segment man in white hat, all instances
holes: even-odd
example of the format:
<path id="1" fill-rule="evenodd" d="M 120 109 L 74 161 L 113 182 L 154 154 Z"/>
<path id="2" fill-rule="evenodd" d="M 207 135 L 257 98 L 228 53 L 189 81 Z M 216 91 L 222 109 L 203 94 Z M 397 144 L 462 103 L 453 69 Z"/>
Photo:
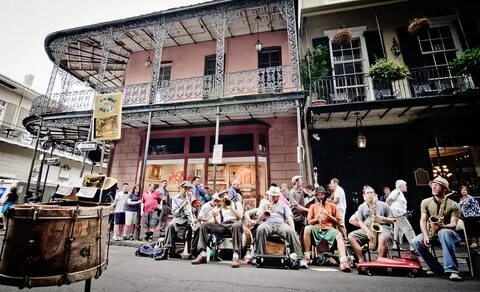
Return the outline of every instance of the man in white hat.
<path id="1" fill-rule="evenodd" d="M 289 201 L 291 210 L 293 215 L 294 227 L 298 235 L 302 236 L 303 229 L 305 225 L 305 220 L 308 210 L 305 206 L 305 201 L 304 197 L 306 193 L 304 191 L 302 187 L 303 183 L 303 179 L 301 175 L 297 175 L 292 177 L 291 182 L 292 180 L 293 186 L 289 192 L 287 196 L 287 200 Z"/>
<path id="2" fill-rule="evenodd" d="M 190 182 L 186 181 L 181 183 L 181 189 L 180 194 L 172 198 L 172 210 L 173 218 L 169 224 L 166 233 L 164 241 L 164 247 L 168 249 L 174 247 L 176 234 L 177 230 L 181 227 L 189 226 L 192 222 L 197 220 L 197 218 L 191 218 L 193 213 L 191 204 L 195 198 L 195 194 L 192 193 L 191 190 L 193 186 Z M 168 254 L 168 251 L 164 253 L 166 257 Z"/>
<path id="3" fill-rule="evenodd" d="M 309 268 L 305 260 L 300 242 L 294 228 L 294 224 L 292 212 L 287 204 L 279 200 L 281 193 L 280 188 L 276 187 L 271 187 L 267 193 L 271 198 L 272 202 L 263 202 L 259 207 L 257 213 L 259 222 L 265 221 L 259 225 L 256 231 L 256 255 L 263 255 L 266 241 L 267 241 L 267 237 L 273 234 L 277 234 L 286 239 L 293 252 L 297 255 L 300 260 L 300 266 L 303 268 Z"/>
<path id="4" fill-rule="evenodd" d="M 432 190 L 432 197 L 425 199 L 421 202 L 421 215 L 420 226 L 422 233 L 416 236 L 413 240 L 413 244 L 418 252 L 423 258 L 425 262 L 429 267 L 432 272 L 441 275 L 445 273 L 450 273 L 450 280 L 455 281 L 461 281 L 462 279 L 459 275 L 458 264 L 455 253 L 455 247 L 461 240 L 459 236 L 455 230 L 460 216 L 460 209 L 459 204 L 447 197 L 446 194 L 449 190 L 449 182 L 445 179 L 439 176 L 429 183 Z M 443 251 L 443 267 L 438 261 L 430 252 L 429 249 L 432 243 L 432 240 L 440 243 Z M 431 237 L 428 224 L 430 217 L 434 216 L 438 218 L 439 212 L 443 208 L 443 220 L 438 224 L 434 224 L 439 229 L 435 236 Z"/>
<path id="5" fill-rule="evenodd" d="M 411 242 L 415 236 L 415 233 L 406 216 L 407 210 L 407 201 L 404 194 L 407 190 L 407 185 L 406 181 L 400 179 L 396 181 L 395 186 L 397 188 L 390 193 L 386 199 L 386 203 L 389 205 L 396 220 L 394 224 L 394 239 L 398 240 L 400 230 L 405 235 L 407 239 L 410 244 L 410 251 L 415 253 L 415 249 Z M 393 249 L 397 248 L 395 241 L 393 244 Z M 403 235 L 400 236 L 403 237 Z"/>

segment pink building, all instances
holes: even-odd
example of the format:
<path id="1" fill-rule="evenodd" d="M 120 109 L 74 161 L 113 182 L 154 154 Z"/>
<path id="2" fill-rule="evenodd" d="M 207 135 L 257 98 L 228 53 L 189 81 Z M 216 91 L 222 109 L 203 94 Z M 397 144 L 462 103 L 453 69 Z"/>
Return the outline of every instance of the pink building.
<path id="1" fill-rule="evenodd" d="M 171 191 L 176 192 L 181 182 L 198 175 L 205 185 L 212 186 L 215 175 L 216 190 L 228 188 L 234 179 L 240 180 L 246 204 L 255 205 L 272 182 L 279 184 L 304 171 L 304 162 L 297 162 L 297 152 L 302 150 L 301 124 L 303 120 L 304 95 L 300 86 L 295 0 L 275 0 L 258 2 L 257 1 L 213 1 L 188 7 L 168 10 L 131 18 L 51 33 L 46 40 L 47 53 L 55 65 L 46 95 L 36 101 L 36 107 L 24 123 L 33 134 L 41 126 L 52 138 L 66 144 L 88 139 L 92 113 L 92 102 L 95 94 L 121 92 L 123 97 L 122 135 L 119 141 L 107 141 L 104 161 L 109 176 L 116 177 L 120 182 L 160 184 L 163 179 L 168 180 Z M 223 144 L 223 159 L 214 172 L 212 159 L 217 117 L 219 121 L 219 144 Z M 87 83 L 92 89 L 78 91 L 71 90 L 76 83 Z M 52 93 L 55 82 L 61 82 L 61 92 Z"/>

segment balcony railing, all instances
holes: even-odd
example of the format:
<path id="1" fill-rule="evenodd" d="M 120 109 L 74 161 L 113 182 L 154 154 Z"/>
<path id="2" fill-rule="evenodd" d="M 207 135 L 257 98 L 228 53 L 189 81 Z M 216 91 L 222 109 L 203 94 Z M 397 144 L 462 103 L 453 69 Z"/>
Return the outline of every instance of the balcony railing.
<path id="1" fill-rule="evenodd" d="M 450 95 L 458 94 L 474 88 L 473 82 L 469 76 L 453 76 L 447 67 L 436 68 L 420 68 L 410 69 L 411 77 L 407 80 L 403 80 L 395 81 L 390 84 L 381 84 L 373 80 L 367 75 L 363 73 L 332 76 L 320 78 L 312 81 L 310 90 L 313 99 L 322 99 L 330 104 L 395 99 L 418 97 Z"/>
<path id="2" fill-rule="evenodd" d="M 211 99 L 216 99 L 220 97 L 229 98 L 237 96 L 272 93 L 292 92 L 296 90 L 292 84 L 291 79 L 291 66 L 279 66 L 277 67 L 272 67 L 226 73 L 224 77 L 224 84 L 223 93 L 220 93 L 215 87 L 215 75 L 210 75 L 188 78 L 169 80 L 160 82 L 157 92 L 153 100 L 153 104 L 159 104 L 183 102 Z M 77 91 L 52 94 L 50 101 L 43 103 L 43 97 L 38 98 L 34 103 L 34 109 L 31 114 L 38 114 L 40 108 L 44 108 L 43 113 L 55 113 L 77 111 L 91 110 L 93 106 L 93 101 L 95 92 L 92 88 L 91 90 Z M 107 88 L 107 92 L 123 92 L 123 107 L 139 105 L 149 104 L 151 83 L 144 83 L 112 88 Z"/>

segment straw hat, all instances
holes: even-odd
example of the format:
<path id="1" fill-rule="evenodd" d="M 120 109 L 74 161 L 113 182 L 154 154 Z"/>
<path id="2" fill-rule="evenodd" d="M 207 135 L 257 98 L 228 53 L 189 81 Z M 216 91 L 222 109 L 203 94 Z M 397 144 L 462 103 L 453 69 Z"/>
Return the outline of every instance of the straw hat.
<path id="1" fill-rule="evenodd" d="M 185 188 L 185 187 L 189 188 L 193 188 L 193 186 L 190 182 L 186 181 L 184 181 L 179 185 L 183 188 Z"/>
<path id="2" fill-rule="evenodd" d="M 441 185 L 445 187 L 447 190 L 451 190 L 449 188 L 449 183 L 446 179 L 439 176 L 434 179 L 434 180 L 429 182 L 429 185 L 431 188 L 432 184 L 432 183 L 436 183 Z"/>
<path id="3" fill-rule="evenodd" d="M 266 190 L 266 194 L 272 196 L 280 196 L 281 194 L 280 188 L 279 187 L 271 186 L 267 192 Z"/>
<path id="4" fill-rule="evenodd" d="M 295 183 L 296 180 L 300 178 L 302 178 L 302 176 L 300 175 L 295 175 L 297 176 L 293 176 L 291 180 L 293 184 L 294 183 Z"/>

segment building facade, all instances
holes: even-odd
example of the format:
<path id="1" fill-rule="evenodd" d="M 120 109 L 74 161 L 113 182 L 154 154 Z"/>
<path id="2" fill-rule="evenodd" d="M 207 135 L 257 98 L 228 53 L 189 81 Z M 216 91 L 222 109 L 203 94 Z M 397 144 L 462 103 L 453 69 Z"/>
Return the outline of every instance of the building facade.
<path id="1" fill-rule="evenodd" d="M 278 184 L 289 181 L 292 176 L 305 171 L 304 161 L 296 154 L 303 149 L 301 126 L 303 119 L 304 94 L 300 83 L 296 1 L 290 0 L 266 1 L 216 1 L 163 11 L 137 17 L 52 33 L 46 40 L 47 53 L 54 63 L 51 80 L 45 96 L 37 100 L 30 116 L 24 120 L 25 126 L 34 134 L 38 128 L 49 128 L 55 140 L 68 144 L 89 139 L 93 97 L 99 93 L 121 92 L 123 97 L 122 136 L 119 141 L 106 141 L 104 161 L 108 164 L 107 173 L 121 182 L 160 184 L 165 178 L 171 191 L 176 192 L 181 182 L 198 176 L 205 185 L 212 187 L 215 176 L 216 190 L 228 188 L 234 179 L 240 180 L 246 204 L 255 206 L 272 181 Z M 212 160 L 217 120 L 219 124 L 218 142 L 223 145 L 223 161 L 214 167 Z M 86 83 L 90 87 L 80 91 L 72 88 Z M 67 75 L 66 80 L 56 78 L 60 71 Z M 56 84 L 60 84 L 61 92 L 52 92 Z"/>
<path id="2" fill-rule="evenodd" d="M 393 187 L 397 179 L 407 180 L 409 209 L 414 210 L 414 221 L 420 217 L 419 207 L 422 199 L 431 195 L 427 182 L 440 173 L 447 178 L 454 190 L 466 183 L 478 196 L 480 184 L 480 142 L 477 134 L 480 130 L 476 121 L 479 115 L 479 83 L 472 76 L 455 74 L 451 69 L 450 63 L 466 49 L 478 47 L 480 20 L 473 6 L 466 1 L 313 1 L 303 0 L 301 4 L 301 40 L 302 56 L 317 46 L 324 46 L 327 52 L 327 74 L 312 80 L 310 84 L 303 84 L 309 88 L 312 102 L 307 110 L 308 131 L 313 163 L 319 170 L 319 181 L 326 184 L 331 177 L 338 177 L 346 190 L 350 213 L 363 201 L 361 194 L 363 185 L 372 185 L 380 195 L 384 186 Z M 371 66 L 384 57 L 406 64 L 411 77 L 382 84 L 371 78 L 368 73 Z M 422 33 L 412 34 L 407 27 L 415 18 L 427 18 L 431 24 Z M 335 42 L 338 29 L 348 28 L 352 37 L 342 45 Z M 366 148 L 359 148 L 357 138 L 366 138 Z"/>

